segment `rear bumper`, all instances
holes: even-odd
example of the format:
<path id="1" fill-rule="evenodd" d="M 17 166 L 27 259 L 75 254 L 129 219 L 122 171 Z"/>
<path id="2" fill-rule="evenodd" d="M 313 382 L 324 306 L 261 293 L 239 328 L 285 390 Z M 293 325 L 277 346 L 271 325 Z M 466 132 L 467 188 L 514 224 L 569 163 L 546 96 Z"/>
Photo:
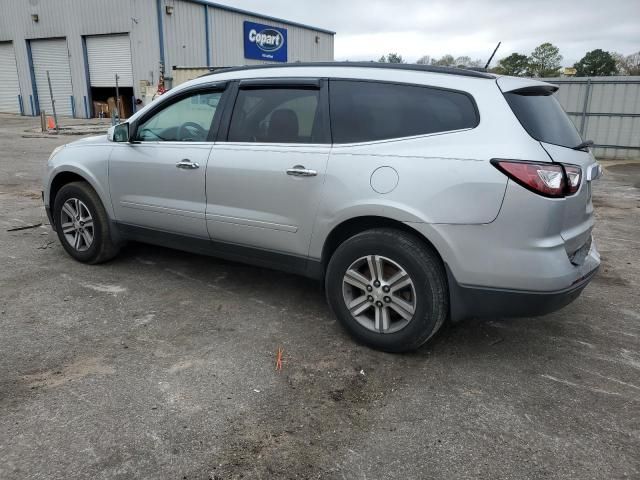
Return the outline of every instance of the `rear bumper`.
<path id="1" fill-rule="evenodd" d="M 449 286 L 451 313 L 451 320 L 455 322 L 469 318 L 511 317 L 540 316 L 559 310 L 577 299 L 599 269 L 599 265 L 582 277 L 578 279 L 569 287 L 561 290 L 545 292 L 503 289 L 462 285 L 458 283 L 448 267 L 446 265 Z"/>

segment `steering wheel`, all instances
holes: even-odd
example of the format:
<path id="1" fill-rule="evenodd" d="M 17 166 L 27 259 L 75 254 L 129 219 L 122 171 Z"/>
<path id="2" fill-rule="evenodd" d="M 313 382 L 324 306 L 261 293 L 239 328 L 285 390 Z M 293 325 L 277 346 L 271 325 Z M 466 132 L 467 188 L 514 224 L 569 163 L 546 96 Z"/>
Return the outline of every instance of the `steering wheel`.
<path id="1" fill-rule="evenodd" d="M 207 135 L 207 131 L 200 125 L 194 122 L 185 122 L 178 128 L 177 137 L 179 141 L 204 141 Z"/>
<path id="2" fill-rule="evenodd" d="M 137 132 L 138 141 L 139 140 L 153 140 L 153 138 L 161 140 L 165 140 L 162 137 L 149 128 L 143 128 Z M 150 139 L 149 135 L 153 136 Z"/>

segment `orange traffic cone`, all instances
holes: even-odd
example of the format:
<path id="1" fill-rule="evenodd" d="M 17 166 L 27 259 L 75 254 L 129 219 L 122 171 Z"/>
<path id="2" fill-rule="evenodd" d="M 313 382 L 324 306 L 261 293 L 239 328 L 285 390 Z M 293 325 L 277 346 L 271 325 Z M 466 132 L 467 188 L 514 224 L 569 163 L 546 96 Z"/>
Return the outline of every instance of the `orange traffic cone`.
<path id="1" fill-rule="evenodd" d="M 47 129 L 50 130 L 54 130 L 55 128 L 55 123 L 53 117 L 49 117 L 51 116 L 47 117 Z"/>

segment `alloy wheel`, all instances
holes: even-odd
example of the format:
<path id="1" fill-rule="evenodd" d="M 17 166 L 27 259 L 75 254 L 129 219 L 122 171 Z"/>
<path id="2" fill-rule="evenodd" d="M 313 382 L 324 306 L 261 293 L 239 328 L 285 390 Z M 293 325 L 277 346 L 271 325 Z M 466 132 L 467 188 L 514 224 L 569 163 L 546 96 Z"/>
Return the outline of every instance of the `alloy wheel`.
<path id="1" fill-rule="evenodd" d="M 94 222 L 88 207 L 80 200 L 76 198 L 69 198 L 63 205 L 61 211 L 60 226 L 67 242 L 76 250 L 80 252 L 88 250 L 92 245 L 94 238 Z"/>
<path id="2" fill-rule="evenodd" d="M 413 281 L 408 273 L 397 263 L 386 257 L 378 255 L 368 255 L 358 259 L 349 266 L 343 278 L 343 298 L 348 309 L 353 318 L 364 327 L 372 331 L 385 334 L 396 332 L 407 326 L 413 318 L 416 308 L 416 293 Z"/>

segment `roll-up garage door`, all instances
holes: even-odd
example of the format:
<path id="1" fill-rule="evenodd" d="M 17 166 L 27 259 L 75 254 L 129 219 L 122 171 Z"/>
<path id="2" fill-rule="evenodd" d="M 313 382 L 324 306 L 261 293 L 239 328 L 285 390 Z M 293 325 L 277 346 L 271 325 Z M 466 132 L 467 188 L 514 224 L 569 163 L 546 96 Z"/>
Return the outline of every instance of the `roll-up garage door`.
<path id="1" fill-rule="evenodd" d="M 0 112 L 13 113 L 20 113 L 19 95 L 20 93 L 15 54 L 12 42 L 2 42 L 0 45 Z"/>
<path id="2" fill-rule="evenodd" d="M 122 87 L 133 87 L 132 63 L 129 36 L 125 34 L 119 35 L 108 35 L 90 36 L 86 37 L 87 58 L 88 62 L 90 85 L 93 87 L 115 87 L 115 75 L 118 75 L 118 85 Z"/>
<path id="3" fill-rule="evenodd" d="M 53 113 L 47 78 L 47 71 L 49 71 L 57 115 L 72 116 L 71 102 L 72 92 L 72 85 L 68 51 L 66 39 L 47 39 L 45 40 L 30 40 L 33 67 L 40 110 L 45 110 L 49 116 Z"/>

